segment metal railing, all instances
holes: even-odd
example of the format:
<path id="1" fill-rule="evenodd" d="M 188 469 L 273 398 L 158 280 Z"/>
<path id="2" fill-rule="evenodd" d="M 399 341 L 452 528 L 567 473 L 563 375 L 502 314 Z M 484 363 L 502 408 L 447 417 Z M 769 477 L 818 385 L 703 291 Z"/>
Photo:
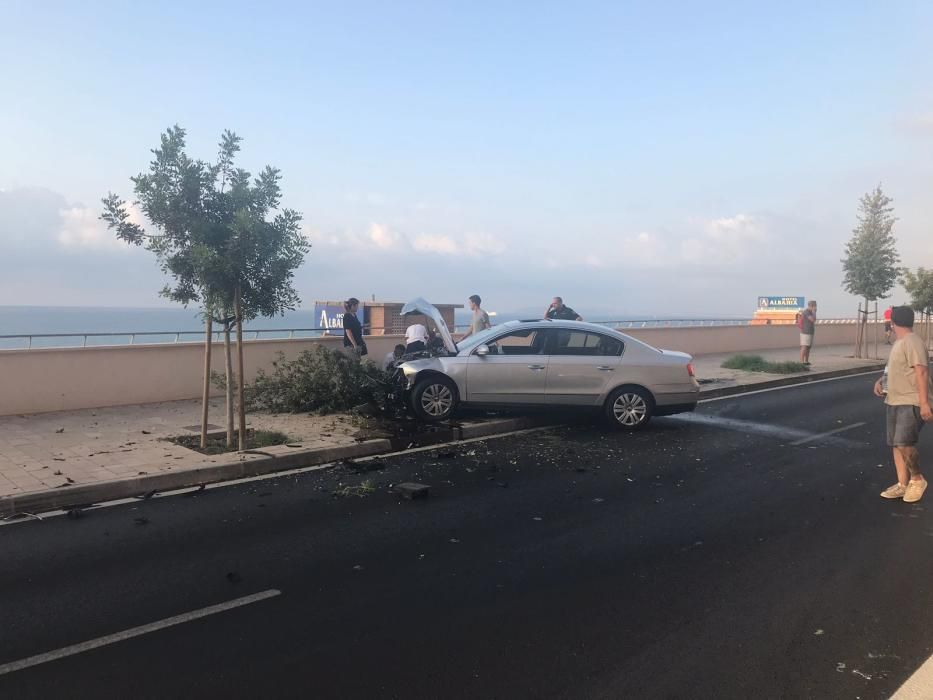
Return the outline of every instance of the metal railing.
<path id="1" fill-rule="evenodd" d="M 151 342 L 169 344 L 203 342 L 205 332 L 196 330 L 175 331 L 99 332 L 67 333 L 28 333 L 0 335 L 0 349 L 28 349 L 74 347 L 97 347 L 135 345 L 140 338 Z M 592 321 L 599 325 L 624 330 L 655 328 L 676 328 L 742 326 L 750 324 L 750 319 L 712 319 L 648 319 Z M 244 340 L 314 338 L 328 334 L 341 334 L 340 329 L 315 327 L 310 328 L 244 329 Z M 819 319 L 819 325 L 855 324 L 857 319 Z M 370 333 L 375 330 L 385 334 L 397 333 L 399 329 L 390 327 L 372 329 L 366 326 Z M 223 331 L 215 331 L 212 335 L 215 342 L 223 341 Z M 455 333 L 467 330 L 469 325 L 454 326 Z M 94 342 L 104 338 L 113 340 L 122 339 L 122 342 Z M 48 344 L 35 341 L 50 340 Z"/>

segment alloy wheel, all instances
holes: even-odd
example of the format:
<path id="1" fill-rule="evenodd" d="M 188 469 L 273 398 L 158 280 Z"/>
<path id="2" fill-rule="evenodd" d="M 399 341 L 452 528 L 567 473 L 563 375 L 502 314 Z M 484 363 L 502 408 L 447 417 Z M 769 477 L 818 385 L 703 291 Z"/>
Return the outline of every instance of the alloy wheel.
<path id="1" fill-rule="evenodd" d="M 444 416 L 450 411 L 453 403 L 453 394 L 450 388 L 444 384 L 436 383 L 426 387 L 421 396 L 421 406 L 425 413 L 435 418 Z"/>
<path id="2" fill-rule="evenodd" d="M 614 418 L 622 425 L 628 427 L 636 427 L 646 420 L 648 413 L 648 406 L 646 401 L 643 397 L 636 393 L 623 393 L 618 396 L 613 404 L 612 410 Z"/>

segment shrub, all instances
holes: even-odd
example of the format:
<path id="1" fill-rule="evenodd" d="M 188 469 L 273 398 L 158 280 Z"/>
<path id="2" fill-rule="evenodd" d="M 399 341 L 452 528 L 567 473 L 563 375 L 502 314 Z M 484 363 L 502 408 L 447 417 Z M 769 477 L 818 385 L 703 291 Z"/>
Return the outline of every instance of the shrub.
<path id="1" fill-rule="evenodd" d="M 809 367 L 801 363 L 788 361 L 782 362 L 769 362 L 759 355 L 752 355 L 738 354 L 729 358 L 721 364 L 721 368 L 776 374 L 789 374 L 809 371 Z"/>
<path id="2" fill-rule="evenodd" d="M 320 346 L 302 352 L 293 360 L 286 360 L 281 352 L 271 372 L 259 371 L 253 383 L 244 387 L 246 404 L 249 410 L 276 413 L 294 413 L 303 412 L 324 414 L 351 410 L 366 404 L 383 405 L 391 384 L 391 376 L 371 362 L 355 360 L 343 353 Z"/>

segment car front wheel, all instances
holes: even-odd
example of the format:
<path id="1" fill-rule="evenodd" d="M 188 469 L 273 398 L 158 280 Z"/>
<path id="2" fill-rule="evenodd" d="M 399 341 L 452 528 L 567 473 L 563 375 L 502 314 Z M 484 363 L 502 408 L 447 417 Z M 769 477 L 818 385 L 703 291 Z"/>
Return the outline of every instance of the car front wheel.
<path id="1" fill-rule="evenodd" d="M 456 385 L 448 378 L 441 376 L 430 376 L 417 382 L 411 395 L 411 402 L 414 412 L 419 419 L 429 422 L 437 422 L 449 419 L 453 414 L 457 406 L 458 400 Z"/>
<path id="2" fill-rule="evenodd" d="M 636 430 L 641 428 L 649 422 L 654 410 L 654 402 L 650 393 L 639 387 L 622 387 L 612 392 L 605 403 L 605 412 L 608 419 L 616 426 L 630 430 Z"/>

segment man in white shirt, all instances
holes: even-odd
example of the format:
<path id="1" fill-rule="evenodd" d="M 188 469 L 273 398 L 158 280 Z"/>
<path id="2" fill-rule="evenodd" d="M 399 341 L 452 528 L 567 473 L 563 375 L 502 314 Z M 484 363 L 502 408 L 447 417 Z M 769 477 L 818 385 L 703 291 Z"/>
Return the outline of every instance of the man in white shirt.
<path id="1" fill-rule="evenodd" d="M 425 350 L 428 339 L 428 332 L 426 327 L 421 324 L 413 324 L 406 329 L 406 344 L 405 353 L 417 352 Z"/>

